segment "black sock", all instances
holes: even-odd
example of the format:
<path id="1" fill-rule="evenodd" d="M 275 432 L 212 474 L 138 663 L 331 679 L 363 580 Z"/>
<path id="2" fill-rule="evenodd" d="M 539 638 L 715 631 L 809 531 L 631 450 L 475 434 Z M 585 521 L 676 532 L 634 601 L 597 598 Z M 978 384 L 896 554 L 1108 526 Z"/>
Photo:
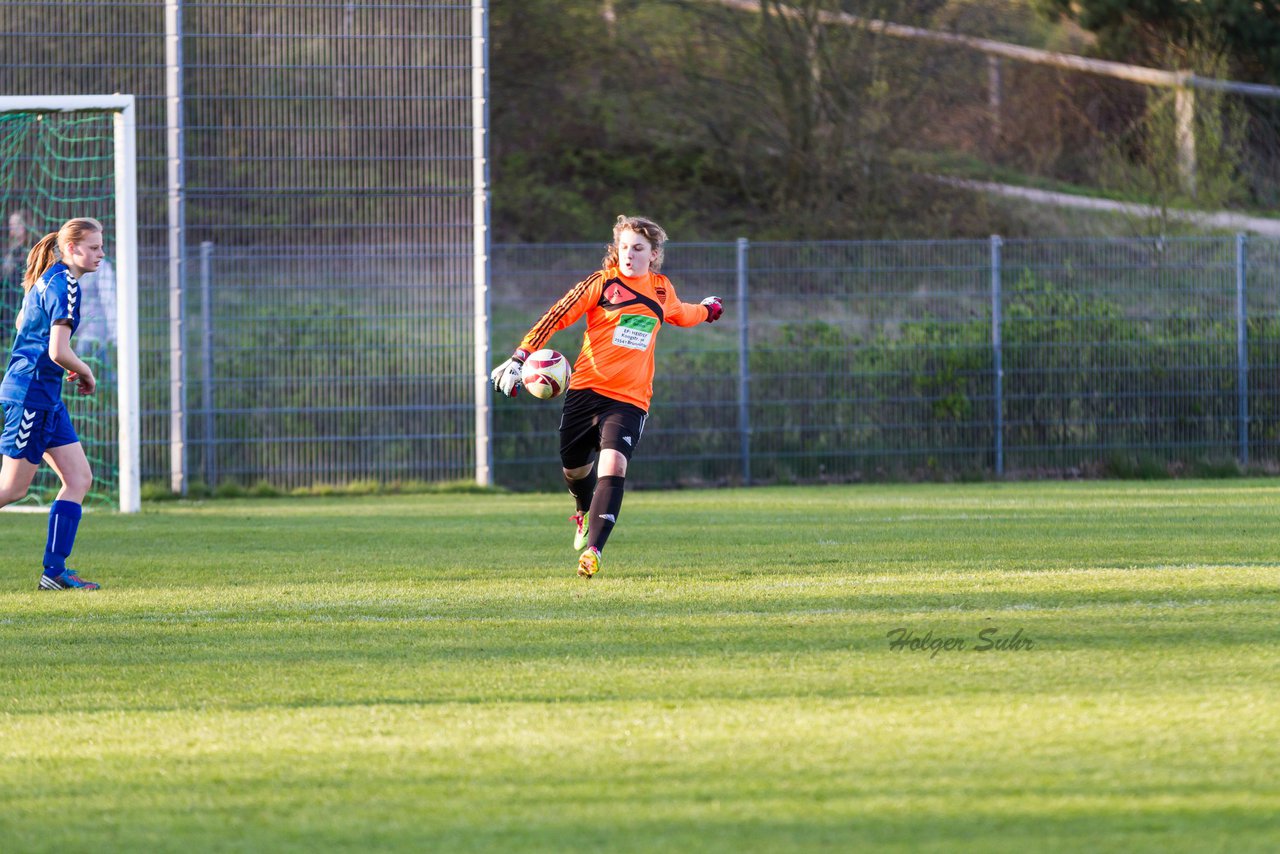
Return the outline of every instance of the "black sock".
<path id="1" fill-rule="evenodd" d="M 625 476 L 605 476 L 600 478 L 590 508 L 588 547 L 594 547 L 602 551 L 618 517 L 623 498 Z"/>
<path id="2" fill-rule="evenodd" d="M 577 511 L 585 514 L 590 509 L 597 484 L 597 474 L 594 465 L 588 474 L 582 478 L 575 480 L 569 478 L 567 473 L 564 478 L 570 494 L 574 497 Z"/>

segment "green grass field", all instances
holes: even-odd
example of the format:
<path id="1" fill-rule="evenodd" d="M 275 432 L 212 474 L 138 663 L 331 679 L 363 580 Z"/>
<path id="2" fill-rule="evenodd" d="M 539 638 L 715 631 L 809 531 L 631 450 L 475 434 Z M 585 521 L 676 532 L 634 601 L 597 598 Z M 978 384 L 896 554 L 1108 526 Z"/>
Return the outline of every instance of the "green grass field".
<path id="1" fill-rule="evenodd" d="M 43 549 L 44 517 L 0 514 L 5 553 L 0 592 L 0 844 L 2 852 L 635 851 L 691 852 L 798 851 L 1280 851 L 1280 484 L 1273 479 L 1206 482 L 859 486 L 629 494 L 598 579 L 575 578 L 567 495 L 456 495 L 218 502 L 152 506 L 136 516 L 86 515 L 73 564 L 106 587 L 95 594 L 37 593 L 34 560 Z M 985 640 L 1017 641 L 1014 648 L 980 650 Z M 891 645 L 910 631 L 918 648 Z"/>

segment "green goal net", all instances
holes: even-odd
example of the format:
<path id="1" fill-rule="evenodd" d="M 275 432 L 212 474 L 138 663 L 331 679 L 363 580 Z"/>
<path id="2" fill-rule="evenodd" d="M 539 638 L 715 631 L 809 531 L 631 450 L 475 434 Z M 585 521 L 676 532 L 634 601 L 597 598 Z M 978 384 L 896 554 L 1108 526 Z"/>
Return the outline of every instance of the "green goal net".
<path id="1" fill-rule="evenodd" d="M 75 99 L 60 105 L 59 99 L 0 99 L 0 212 L 5 228 L 0 304 L 0 332 L 6 366 L 15 334 L 15 320 L 23 299 L 22 278 L 28 252 L 35 242 L 73 216 L 90 216 L 104 223 L 106 258 L 98 271 L 83 278 L 81 324 L 71 343 L 77 354 L 93 368 L 99 384 L 93 396 L 78 395 L 71 383 L 64 386 L 63 397 L 94 472 L 94 486 L 85 504 L 136 510 L 136 409 L 137 359 L 136 288 L 136 233 L 133 218 L 132 168 L 119 175 L 122 135 L 132 131 L 131 123 L 121 122 L 122 105 L 99 108 L 80 107 Z M 43 465 L 24 504 L 48 504 L 60 488 L 57 476 Z M 132 146 L 130 141 L 126 167 L 132 166 Z"/>

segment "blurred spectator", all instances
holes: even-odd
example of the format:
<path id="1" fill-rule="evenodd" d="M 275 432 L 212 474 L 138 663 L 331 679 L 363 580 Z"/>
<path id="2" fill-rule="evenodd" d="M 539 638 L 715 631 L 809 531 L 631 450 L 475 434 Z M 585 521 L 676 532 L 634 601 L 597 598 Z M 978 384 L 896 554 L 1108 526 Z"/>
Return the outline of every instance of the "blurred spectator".
<path id="1" fill-rule="evenodd" d="M 9 215 L 7 237 L 3 256 L 0 260 L 0 340 L 6 347 L 15 331 L 15 320 L 23 298 L 22 280 L 28 252 L 41 236 L 36 232 L 31 212 L 20 208 Z"/>

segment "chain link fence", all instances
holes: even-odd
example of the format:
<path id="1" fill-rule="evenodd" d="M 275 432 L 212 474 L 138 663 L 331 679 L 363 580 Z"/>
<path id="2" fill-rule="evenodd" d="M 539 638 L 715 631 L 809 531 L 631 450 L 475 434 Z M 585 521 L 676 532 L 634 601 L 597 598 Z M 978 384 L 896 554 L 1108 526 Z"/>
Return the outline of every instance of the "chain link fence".
<path id="1" fill-rule="evenodd" d="M 288 0 L 100 0 L 9 0 L 0 6 L 0 67 L 8 94 L 132 93 L 138 97 L 144 479 L 168 484 L 177 458 L 189 480 L 282 488 L 362 481 L 470 479 L 476 467 L 475 251 L 473 2 L 363 4 Z M 1090 475 L 1275 465 L 1280 426 L 1277 290 L 1280 243 L 1226 237 L 1171 240 L 1066 240 L 672 244 L 666 268 L 686 302 L 718 293 L 728 306 L 721 323 L 661 332 L 653 411 L 631 479 L 646 486 L 833 481 L 891 478 Z M 492 246 L 491 340 L 496 362 L 555 299 L 599 265 L 602 245 Z M 493 402 L 495 482 L 512 488 L 560 488 L 556 435 L 560 406 L 523 399 Z M 184 220 L 172 245 L 167 74 L 181 69 Z M 166 55 L 166 12 L 181 6 L 180 62 Z M 556 337 L 552 345 L 576 357 L 581 325 Z"/>
<path id="2" fill-rule="evenodd" d="M 475 476 L 474 301 L 476 37 L 479 4 L 469 0 L 380 3 L 285 0 L 5 0 L 0 5 L 0 87 L 9 95 L 135 94 L 137 100 L 143 480 L 270 483 L 278 489 L 357 480 L 440 480 Z M 181 153 L 181 180 L 174 178 L 175 150 Z M 173 216 L 175 193 L 182 196 L 181 217 Z"/>
<path id="3" fill-rule="evenodd" d="M 664 329 L 659 338 L 653 409 L 630 479 L 653 486 L 1011 476 L 1162 475 L 1172 470 L 1216 474 L 1244 465 L 1275 466 L 1280 432 L 1280 242 L 1228 237 L 1168 240 L 1074 240 L 669 244 L 665 271 L 688 303 L 713 293 L 727 298 L 725 319 L 712 326 Z M 548 305 L 599 263 L 602 246 L 495 246 L 493 351 L 513 346 Z M 496 402 L 495 421 L 497 481 L 511 486 L 558 488 L 557 446 L 558 406 L 521 398 Z M 552 346 L 576 357 L 582 321 L 555 337 Z"/>

